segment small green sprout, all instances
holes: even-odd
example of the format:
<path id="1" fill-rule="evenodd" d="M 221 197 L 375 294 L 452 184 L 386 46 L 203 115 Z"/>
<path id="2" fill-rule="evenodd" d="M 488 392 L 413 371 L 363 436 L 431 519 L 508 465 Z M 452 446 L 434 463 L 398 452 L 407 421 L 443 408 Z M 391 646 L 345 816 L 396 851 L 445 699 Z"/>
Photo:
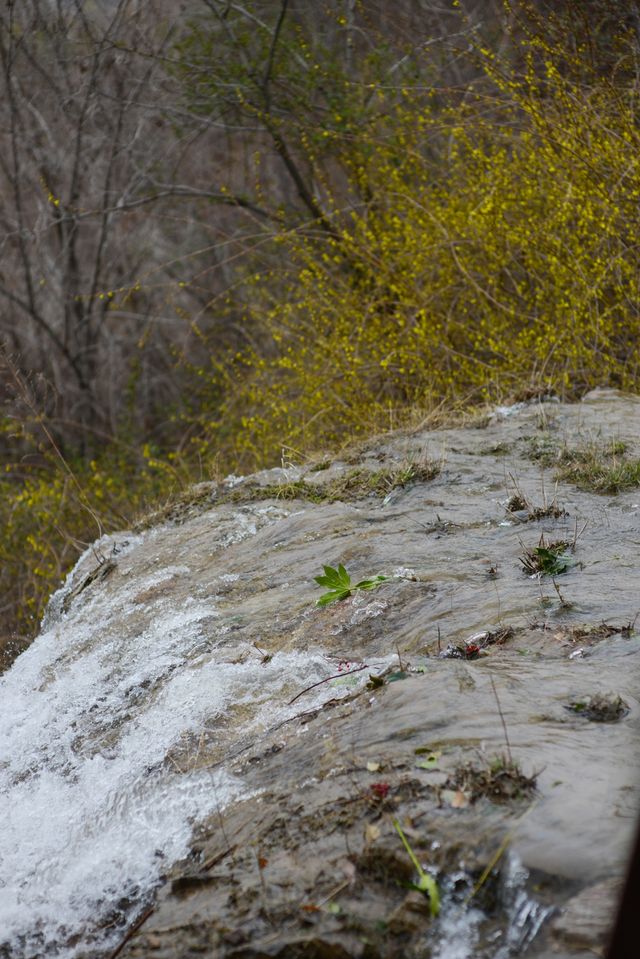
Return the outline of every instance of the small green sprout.
<path id="1" fill-rule="evenodd" d="M 315 577 L 315 581 L 319 586 L 327 587 L 329 591 L 323 594 L 317 601 L 316 605 L 325 606 L 333 602 L 344 600 L 357 590 L 369 590 L 375 588 L 389 578 L 383 575 L 378 575 L 369 579 L 365 579 L 353 584 L 350 576 L 343 565 L 339 564 L 337 569 L 329 566 L 323 566 L 324 575 Z"/>
<path id="2" fill-rule="evenodd" d="M 440 910 L 440 900 L 437 882 L 424 871 L 409 843 L 397 819 L 393 819 L 393 824 L 418 874 L 418 882 L 411 885 L 417 890 L 426 895 L 429 901 L 430 911 L 432 917 L 437 917 Z"/>

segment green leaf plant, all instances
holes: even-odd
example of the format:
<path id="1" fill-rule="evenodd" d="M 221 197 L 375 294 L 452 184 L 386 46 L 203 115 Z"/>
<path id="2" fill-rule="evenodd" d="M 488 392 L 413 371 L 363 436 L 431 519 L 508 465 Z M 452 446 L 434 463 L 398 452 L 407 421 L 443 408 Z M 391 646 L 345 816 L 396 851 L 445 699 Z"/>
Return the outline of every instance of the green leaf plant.
<path id="1" fill-rule="evenodd" d="M 430 911 L 432 917 L 437 917 L 440 910 L 440 899 L 438 886 L 436 880 L 427 874 L 418 860 L 405 835 L 397 819 L 393 819 L 393 824 L 417 873 L 419 878 L 417 883 L 411 883 L 411 887 L 422 893 L 428 898 Z"/>
<path id="2" fill-rule="evenodd" d="M 324 574 L 314 578 L 318 585 L 328 588 L 328 592 L 324 593 L 317 601 L 316 606 L 325 606 L 337 601 L 345 600 L 357 590 L 368 590 L 376 588 L 389 578 L 383 575 L 378 575 L 372 578 L 362 580 L 354 584 L 343 565 L 339 564 L 337 569 L 330 566 L 323 566 Z"/>

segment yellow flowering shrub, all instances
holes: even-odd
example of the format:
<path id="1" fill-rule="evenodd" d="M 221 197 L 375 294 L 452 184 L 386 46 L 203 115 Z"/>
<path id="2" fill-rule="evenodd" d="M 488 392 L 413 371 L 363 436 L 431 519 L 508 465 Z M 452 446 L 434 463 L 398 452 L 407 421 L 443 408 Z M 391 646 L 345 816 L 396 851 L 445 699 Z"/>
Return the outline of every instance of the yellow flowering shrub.
<path id="1" fill-rule="evenodd" d="M 351 435 L 400 421 L 404 415 L 441 404 L 477 403 L 539 390 L 573 397 L 596 385 L 638 387 L 638 254 L 640 179 L 640 146 L 634 90 L 592 77 L 590 84 L 548 59 L 533 69 L 533 50 L 525 48 L 523 71 L 508 70 L 485 50 L 487 85 L 461 103 L 437 109 L 410 91 L 353 145 L 350 162 L 351 196 L 367 198 L 345 210 L 334 200 L 333 235 L 319 237 L 299 230 L 276 238 L 290 263 L 283 282 L 282 270 L 256 278 L 246 322 L 262 333 L 256 347 L 218 364 L 217 376 L 227 396 L 217 423 L 209 424 L 209 435 L 247 465 L 275 461 L 284 445 L 300 449 L 334 444 Z"/>

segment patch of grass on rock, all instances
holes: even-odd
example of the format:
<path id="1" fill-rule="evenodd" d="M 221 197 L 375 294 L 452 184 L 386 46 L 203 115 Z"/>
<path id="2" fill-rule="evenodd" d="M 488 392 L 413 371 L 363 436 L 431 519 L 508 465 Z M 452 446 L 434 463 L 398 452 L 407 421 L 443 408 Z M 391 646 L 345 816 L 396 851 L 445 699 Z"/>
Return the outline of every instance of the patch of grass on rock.
<path id="1" fill-rule="evenodd" d="M 325 483 L 310 483 L 303 478 L 293 481 L 263 486 L 245 484 L 222 497 L 222 501 L 243 502 L 260 499 L 281 499 L 286 500 L 301 499 L 316 503 L 342 501 L 351 501 L 371 496 L 385 496 L 394 489 L 403 488 L 412 483 L 431 481 L 440 471 L 440 464 L 427 459 L 400 463 L 394 467 L 370 470 L 364 467 L 355 467 Z"/>
<path id="2" fill-rule="evenodd" d="M 530 576 L 554 576 L 562 574 L 576 564 L 570 553 L 573 549 L 573 543 L 564 540 L 552 541 L 547 542 L 542 534 L 537 547 L 525 548 L 525 552 L 520 559 L 525 573 Z"/>
<path id="3" fill-rule="evenodd" d="M 560 454 L 556 476 L 558 480 L 569 482 L 583 490 L 606 494 L 616 494 L 640 486 L 640 459 L 627 459 L 625 455 L 627 446 L 619 440 L 602 445 L 593 443 L 574 449 L 564 448 Z"/>
<path id="4" fill-rule="evenodd" d="M 528 442 L 527 454 L 530 459 L 546 467 L 555 467 L 555 478 L 560 481 L 568 482 L 585 491 L 614 495 L 640 486 L 640 458 L 628 458 L 628 445 L 620 440 L 601 441 L 595 440 L 586 441 L 577 446 L 559 445 L 548 434 L 541 437 L 533 437 Z"/>
<path id="5" fill-rule="evenodd" d="M 529 797 L 536 790 L 536 776 L 526 776 L 516 761 L 504 755 L 498 755 L 484 765 L 467 762 L 457 767 L 445 785 L 447 789 L 460 791 L 472 802 L 484 796 L 496 804 Z"/>
<path id="6" fill-rule="evenodd" d="M 615 722 L 627 715 L 629 711 L 629 705 L 617 694 L 607 693 L 609 694 L 597 694 L 573 701 L 565 708 L 594 722 Z"/>

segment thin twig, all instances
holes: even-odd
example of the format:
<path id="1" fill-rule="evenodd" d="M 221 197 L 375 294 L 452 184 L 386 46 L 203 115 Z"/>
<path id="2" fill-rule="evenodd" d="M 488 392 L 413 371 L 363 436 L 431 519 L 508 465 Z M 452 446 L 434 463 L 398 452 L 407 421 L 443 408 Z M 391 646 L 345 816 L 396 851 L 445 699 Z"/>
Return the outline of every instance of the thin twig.
<path id="1" fill-rule="evenodd" d="M 151 915 L 155 909 L 155 904 L 148 908 L 134 924 L 130 928 L 115 950 L 110 954 L 109 959 L 115 959 L 121 952 L 125 946 Z"/>
<path id="2" fill-rule="evenodd" d="M 266 112 L 270 111 L 271 107 L 269 86 L 271 80 L 274 61 L 277 46 L 280 35 L 287 12 L 288 0 L 282 0 L 281 7 L 276 25 L 274 30 L 271 44 L 267 60 L 267 64 L 262 84 L 262 90 Z"/>
<path id="3" fill-rule="evenodd" d="M 292 704 L 303 695 L 316 687 L 333 679 L 341 678 L 347 676 L 357 673 L 370 667 L 367 663 L 362 666 L 345 673 L 340 673 L 330 676 L 307 687 L 300 692 L 287 703 L 288 706 Z"/>
<path id="4" fill-rule="evenodd" d="M 201 867 L 201 871 L 206 872 L 210 871 L 213 867 L 223 860 L 226 856 L 235 851 L 237 844 L 234 844 L 225 849 L 222 853 L 217 854 L 204 862 Z"/>
<path id="5" fill-rule="evenodd" d="M 512 764 L 513 762 L 511 750 L 506 723 L 502 709 L 493 677 L 493 676 L 490 672 L 489 676 L 498 711 L 503 728 L 509 763 Z"/>
<path id="6" fill-rule="evenodd" d="M 321 906 L 328 902 L 332 899 L 351 884 L 353 880 L 351 879 L 346 879 L 331 890 L 327 895 L 317 902 L 317 906 Z"/>
<path id="7" fill-rule="evenodd" d="M 585 521 L 582 527 L 578 533 L 578 521 L 577 516 L 575 522 L 573 545 L 572 543 L 572 550 L 575 550 L 578 538 L 582 536 L 588 524 L 588 520 Z"/>

